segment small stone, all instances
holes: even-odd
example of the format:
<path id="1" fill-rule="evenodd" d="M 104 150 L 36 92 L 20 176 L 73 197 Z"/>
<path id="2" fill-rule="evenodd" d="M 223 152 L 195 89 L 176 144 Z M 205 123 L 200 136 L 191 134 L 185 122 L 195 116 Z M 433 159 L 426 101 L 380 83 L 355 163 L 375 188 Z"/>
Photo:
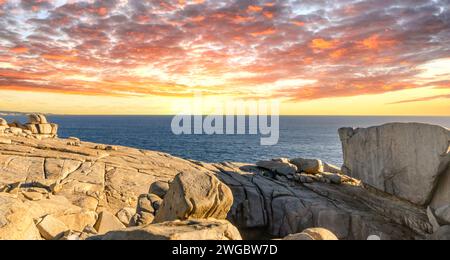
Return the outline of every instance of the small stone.
<path id="1" fill-rule="evenodd" d="M 42 237 L 47 240 L 52 240 L 57 239 L 63 236 L 65 232 L 69 230 L 69 228 L 62 222 L 54 217 L 50 215 L 49 215 L 45 217 L 37 224 L 37 227 Z"/>
<path id="2" fill-rule="evenodd" d="M 116 215 L 116 216 L 125 226 L 129 226 L 132 218 L 136 213 L 136 209 L 130 208 L 122 208 Z"/>
<path id="3" fill-rule="evenodd" d="M 96 145 L 95 148 L 97 150 L 106 150 L 106 145 Z"/>
<path id="4" fill-rule="evenodd" d="M 107 151 L 118 151 L 118 147 L 114 146 L 106 146 L 105 149 Z"/>
<path id="5" fill-rule="evenodd" d="M 309 159 L 298 158 L 290 160 L 290 163 L 296 166 L 300 171 L 300 172 L 304 172 L 310 174 L 317 174 L 323 172 L 324 172 L 324 166 L 322 161 L 321 160 L 313 159 Z"/>
<path id="6" fill-rule="evenodd" d="M 149 193 L 154 194 L 160 197 L 160 198 L 164 198 L 166 194 L 169 189 L 169 183 L 167 182 L 166 182 L 159 181 L 155 182 L 150 186 Z"/>
<path id="7" fill-rule="evenodd" d="M 137 211 L 138 213 L 143 212 L 154 213 L 155 211 L 155 210 L 152 204 L 153 204 L 148 195 L 146 193 L 145 195 L 141 195 L 138 200 L 138 204 Z"/>
<path id="8" fill-rule="evenodd" d="M 99 215 L 97 222 L 94 227 L 97 230 L 98 234 L 105 234 L 108 232 L 116 230 L 124 229 L 125 227 L 115 216 L 107 211 L 102 211 Z"/>
<path id="9" fill-rule="evenodd" d="M 321 173 L 322 176 L 330 181 L 331 183 L 340 185 L 341 183 L 342 185 L 342 179 L 340 175 L 339 174 L 327 173 Z"/>
<path id="10" fill-rule="evenodd" d="M 0 118 L 0 126 L 8 126 L 8 124 L 6 120 L 2 118 Z"/>
<path id="11" fill-rule="evenodd" d="M 153 223 L 154 219 L 155 219 L 155 215 L 151 213 L 145 212 L 141 212 L 136 214 L 132 217 L 132 218 L 130 222 L 130 226 L 140 226 L 147 225 Z"/>

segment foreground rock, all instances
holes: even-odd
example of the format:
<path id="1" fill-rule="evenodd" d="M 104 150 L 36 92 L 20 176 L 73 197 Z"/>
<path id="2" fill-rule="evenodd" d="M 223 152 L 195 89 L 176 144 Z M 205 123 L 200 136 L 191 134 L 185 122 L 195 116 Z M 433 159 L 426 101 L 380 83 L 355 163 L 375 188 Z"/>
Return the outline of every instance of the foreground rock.
<path id="1" fill-rule="evenodd" d="M 32 217 L 26 206 L 19 200 L 16 199 L 5 194 L 0 193 L 0 240 L 40 240 L 41 238 L 38 230 L 36 227 Z"/>
<path id="2" fill-rule="evenodd" d="M 303 231 L 302 233 L 290 235 L 283 239 L 284 240 L 304 240 L 309 241 L 316 240 L 323 241 L 327 240 L 329 241 L 338 240 L 338 238 L 330 231 L 326 229 L 320 228 L 313 228 Z"/>
<path id="3" fill-rule="evenodd" d="M 219 220 L 209 219 L 207 220 L 194 220 L 167 222 L 157 224 L 153 224 L 142 227 L 128 229 L 110 232 L 104 236 L 98 237 L 95 239 L 110 240 L 242 240 L 238 230 L 230 223 L 225 220 Z"/>
<path id="4" fill-rule="evenodd" d="M 345 128 L 338 130 L 342 141 L 344 154 L 344 173 L 358 179 L 376 188 L 421 206 L 427 206 L 431 201 L 434 208 L 450 204 L 450 188 L 450 182 L 439 180 L 449 178 L 450 171 L 448 171 L 450 159 L 449 151 L 450 131 L 438 126 L 412 123 L 408 124 L 395 123 L 364 129 Z M 442 183 L 449 186 L 442 187 Z"/>
<path id="5" fill-rule="evenodd" d="M 185 172 L 176 176 L 172 182 L 161 207 L 156 215 L 155 220 L 156 223 L 176 220 L 216 218 L 217 219 L 225 219 L 233 203 L 233 196 L 230 189 L 211 173 L 191 172 Z"/>

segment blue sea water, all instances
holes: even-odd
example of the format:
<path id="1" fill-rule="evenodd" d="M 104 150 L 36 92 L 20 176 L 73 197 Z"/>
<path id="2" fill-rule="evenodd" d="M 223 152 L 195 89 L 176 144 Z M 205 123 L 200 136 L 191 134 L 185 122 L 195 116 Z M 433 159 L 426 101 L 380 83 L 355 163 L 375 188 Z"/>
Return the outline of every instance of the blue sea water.
<path id="1" fill-rule="evenodd" d="M 450 128 L 450 117 L 342 117 L 320 116 L 284 116 L 280 118 L 280 136 L 279 143 L 274 146 L 260 146 L 260 135 L 174 135 L 171 130 L 172 116 L 48 116 L 49 120 L 60 125 L 59 137 L 77 137 L 85 141 L 116 145 L 130 146 L 142 149 L 154 150 L 166 152 L 179 157 L 210 162 L 218 162 L 229 161 L 253 163 L 259 160 L 280 157 L 293 157 L 320 158 L 330 163 L 341 165 L 343 160 L 341 146 L 337 131 L 341 127 L 367 127 L 392 122 L 418 122 L 435 124 Z M 16 120 L 26 122 L 25 117 L 16 117 L 6 116 L 7 121 Z"/>

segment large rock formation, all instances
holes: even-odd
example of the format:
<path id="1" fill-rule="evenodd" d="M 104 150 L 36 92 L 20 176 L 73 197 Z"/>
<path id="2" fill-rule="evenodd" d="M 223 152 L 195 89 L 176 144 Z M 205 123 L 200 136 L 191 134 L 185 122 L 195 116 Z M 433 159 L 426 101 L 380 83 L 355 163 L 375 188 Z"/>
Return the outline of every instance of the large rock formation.
<path id="1" fill-rule="evenodd" d="M 205 219 L 210 218 L 221 219 L 225 219 L 233 203 L 233 196 L 230 189 L 219 180 L 212 173 L 186 172 L 177 175 L 171 184 L 169 190 L 166 195 L 164 201 L 155 218 L 155 223 L 176 220 L 199 219 Z"/>
<path id="2" fill-rule="evenodd" d="M 341 128 L 339 132 L 343 147 L 344 157 L 344 173 L 376 188 L 421 206 L 425 206 L 432 202 L 434 207 L 439 207 L 450 203 L 450 173 L 449 168 L 450 156 L 449 151 L 450 134 L 449 130 L 438 126 L 414 123 L 394 123 L 363 129 Z"/>

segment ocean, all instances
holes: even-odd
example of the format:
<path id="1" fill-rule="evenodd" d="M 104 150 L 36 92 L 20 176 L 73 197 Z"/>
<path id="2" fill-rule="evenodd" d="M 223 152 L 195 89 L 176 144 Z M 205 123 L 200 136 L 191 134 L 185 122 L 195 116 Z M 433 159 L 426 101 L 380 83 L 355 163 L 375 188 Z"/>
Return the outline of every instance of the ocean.
<path id="1" fill-rule="evenodd" d="M 338 166 L 343 164 L 341 145 L 337 131 L 341 127 L 366 127 L 384 124 L 390 122 L 418 122 L 435 124 L 450 128 L 450 117 L 358 117 L 336 116 L 284 116 L 280 118 L 280 136 L 278 144 L 273 146 L 260 146 L 261 135 L 174 135 L 171 130 L 172 116 L 48 116 L 49 121 L 59 124 L 59 136 L 65 138 L 73 136 L 85 141 L 115 145 L 131 146 L 136 148 L 166 152 L 179 157 L 209 162 L 221 162 L 228 161 L 250 163 L 254 163 L 259 160 L 283 157 L 292 158 L 296 157 L 311 158 L 318 158 Z M 17 120 L 24 123 L 27 118 L 19 116 L 4 116 L 8 121 Z"/>

